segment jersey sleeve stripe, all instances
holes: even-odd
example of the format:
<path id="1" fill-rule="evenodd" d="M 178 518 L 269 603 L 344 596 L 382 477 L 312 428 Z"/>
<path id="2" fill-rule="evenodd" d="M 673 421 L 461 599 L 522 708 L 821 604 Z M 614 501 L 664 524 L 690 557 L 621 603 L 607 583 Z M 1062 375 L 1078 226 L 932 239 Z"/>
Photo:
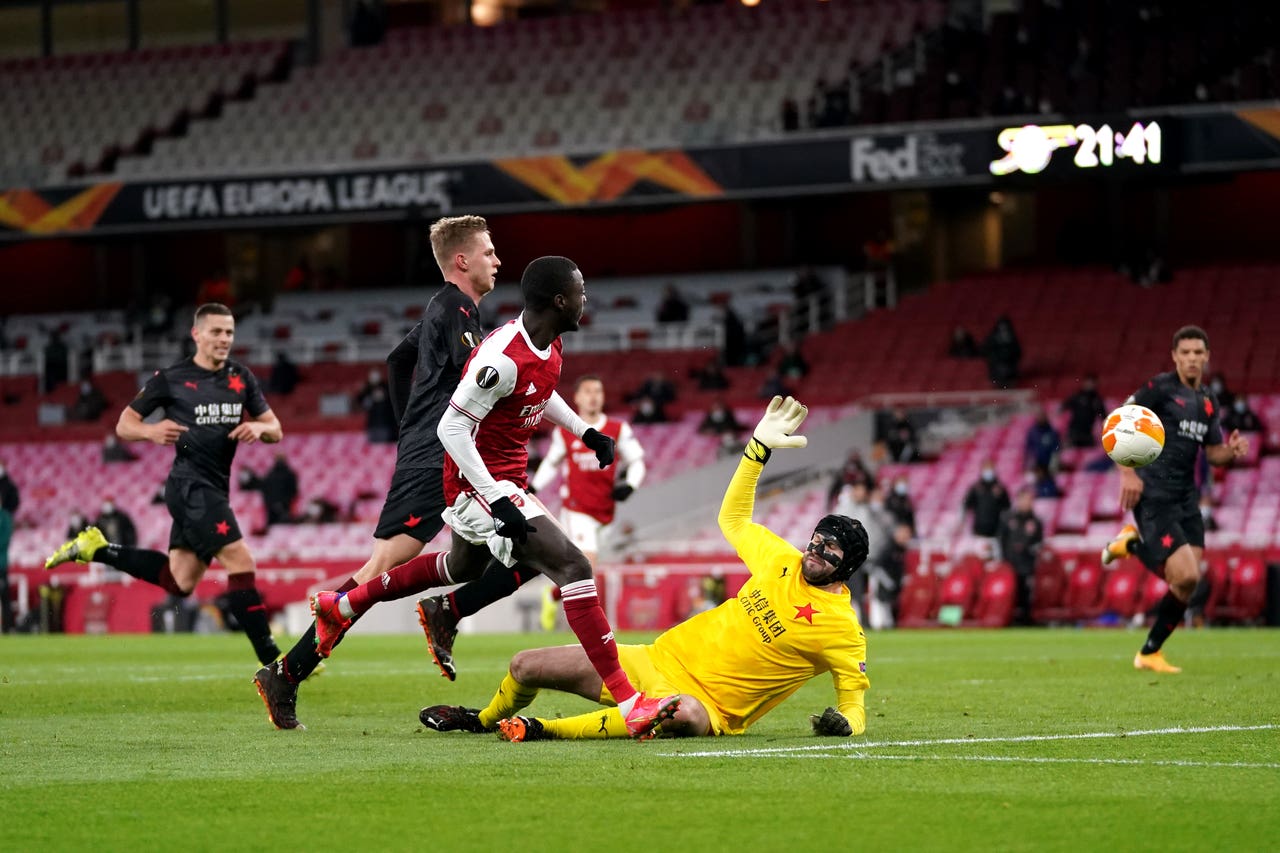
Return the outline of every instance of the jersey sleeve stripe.
<path id="1" fill-rule="evenodd" d="M 452 409 L 459 412 L 477 423 L 482 423 L 482 418 L 478 417 L 450 400 L 449 405 Z"/>

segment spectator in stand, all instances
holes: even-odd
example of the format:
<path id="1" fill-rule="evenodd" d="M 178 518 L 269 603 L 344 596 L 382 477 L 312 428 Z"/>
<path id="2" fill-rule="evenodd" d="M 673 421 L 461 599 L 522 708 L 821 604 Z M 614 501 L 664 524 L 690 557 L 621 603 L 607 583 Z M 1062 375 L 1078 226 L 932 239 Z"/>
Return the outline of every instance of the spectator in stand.
<path id="1" fill-rule="evenodd" d="M 1222 417 L 1222 430 L 1229 432 L 1235 430 L 1247 433 L 1258 433 L 1265 432 L 1265 426 L 1261 419 L 1250 407 L 1247 398 L 1244 394 L 1237 395 L 1230 407 L 1226 409 Z"/>
<path id="2" fill-rule="evenodd" d="M 297 366 L 283 349 L 276 353 L 268 382 L 268 391 L 274 394 L 287 395 L 293 393 L 301 377 Z"/>
<path id="3" fill-rule="evenodd" d="M 747 330 L 741 318 L 733 308 L 730 302 L 726 301 L 721 307 L 724 339 L 722 354 L 725 365 L 732 367 L 742 366 L 747 363 L 749 352 Z"/>
<path id="4" fill-rule="evenodd" d="M 710 360 L 701 368 L 694 371 L 693 378 L 697 381 L 699 390 L 724 390 L 730 388 L 730 381 L 723 369 L 723 365 L 719 356 Z"/>
<path id="5" fill-rule="evenodd" d="M 1012 505 L 1006 488 L 997 478 L 993 460 L 987 459 L 983 464 L 979 479 L 970 486 L 963 500 L 962 509 L 963 513 L 972 513 L 971 532 L 977 537 L 994 538 L 998 533 L 1000 515 Z"/>
<path id="6" fill-rule="evenodd" d="M 1022 352 L 1018 338 L 1011 321 L 1007 316 L 1001 315 L 982 345 L 988 363 L 989 377 L 994 387 L 1005 389 L 1012 387 L 1019 377 L 1019 366 Z"/>
<path id="7" fill-rule="evenodd" d="M 141 331 L 143 338 L 152 340 L 166 337 L 170 335 L 173 329 L 174 313 L 171 301 L 164 294 L 153 298 L 147 310 L 142 324 Z"/>
<path id="8" fill-rule="evenodd" d="M 367 381 L 357 394 L 357 403 L 366 413 L 366 433 L 370 443 L 395 443 L 398 438 L 398 425 L 390 398 L 387 384 L 380 370 L 376 368 L 370 371 Z"/>
<path id="9" fill-rule="evenodd" d="M 104 498 L 99 514 L 93 525 L 100 529 L 110 542 L 126 547 L 136 547 L 138 539 L 135 525 L 131 517 L 116 505 L 112 497 L 108 496 Z"/>
<path id="10" fill-rule="evenodd" d="M 1029 487 L 1037 498 L 1060 498 L 1062 494 L 1051 471 L 1043 465 L 1036 465 L 1029 476 Z"/>
<path id="11" fill-rule="evenodd" d="M 687 302 L 678 291 L 674 284 L 667 284 L 664 290 L 663 296 L 656 313 L 656 319 L 658 323 L 686 323 L 689 319 L 690 308 Z"/>
<path id="12" fill-rule="evenodd" d="M 110 433 L 104 439 L 101 455 L 103 464 L 122 463 L 136 461 L 139 457 L 125 445 L 121 443 L 115 433 Z"/>
<path id="13" fill-rule="evenodd" d="M 54 330 L 50 335 L 43 350 L 44 360 L 41 389 L 42 393 L 48 393 L 67 381 L 69 366 L 69 351 L 59 330 Z"/>
<path id="14" fill-rule="evenodd" d="M 698 433 L 720 436 L 728 435 L 735 439 L 745 429 L 744 425 L 737 421 L 735 414 L 722 398 L 716 398 L 698 428 Z"/>
<path id="15" fill-rule="evenodd" d="M 74 538 L 88 526 L 89 522 L 85 515 L 77 509 L 71 512 L 68 521 L 67 534 L 67 538 Z"/>
<path id="16" fill-rule="evenodd" d="M 953 330 L 948 352 L 949 357 L 964 359 L 978 358 L 981 353 L 971 333 L 963 326 L 957 325 Z"/>
<path id="17" fill-rule="evenodd" d="M 890 459 L 894 462 L 901 463 L 909 463 L 919 460 L 919 451 L 916 431 L 904 409 L 897 407 L 892 410 L 890 418 L 885 428 L 884 438 Z"/>
<path id="18" fill-rule="evenodd" d="M 781 122 L 782 130 L 786 132 L 794 131 L 800 129 L 800 113 L 799 106 L 793 98 L 787 97 L 783 102 L 781 110 Z"/>
<path id="19" fill-rule="evenodd" d="M 778 373 L 785 379 L 796 380 L 804 378 L 809 372 L 810 366 L 800 351 L 799 346 L 793 342 L 788 342 L 782 345 L 783 354 L 777 366 Z"/>
<path id="20" fill-rule="evenodd" d="M 913 536 L 913 527 L 903 523 L 898 523 L 893 526 L 892 536 L 880 549 L 869 573 L 868 626 L 875 630 L 892 629 L 895 624 L 898 601 L 906 568 L 907 549 Z"/>
<path id="21" fill-rule="evenodd" d="M 647 395 L 643 395 L 635 399 L 635 408 L 631 420 L 635 424 L 646 424 L 667 423 L 669 419 L 662 403 Z"/>
<path id="22" fill-rule="evenodd" d="M 81 422 L 92 422 L 97 420 L 108 407 L 108 402 L 104 395 L 91 381 L 86 379 L 80 383 L 79 394 L 70 409 L 69 418 L 74 421 Z"/>
<path id="23" fill-rule="evenodd" d="M 1225 381 L 1225 376 L 1220 373 L 1213 376 L 1209 382 L 1210 389 L 1214 394 L 1217 399 L 1220 410 L 1224 412 L 1232 408 L 1236 395 L 1230 390 Z"/>
<path id="24" fill-rule="evenodd" d="M 4 462 L 0 459 L 0 507 L 16 517 L 16 513 L 20 503 L 20 493 L 16 484 L 8 473 Z"/>
<path id="25" fill-rule="evenodd" d="M 1042 410 L 1037 413 L 1035 421 L 1029 428 L 1024 440 L 1024 449 L 1023 466 L 1025 470 L 1034 470 L 1038 468 L 1052 469 L 1061 446 L 1060 435 L 1051 423 L 1047 412 Z"/>
<path id="26" fill-rule="evenodd" d="M 328 524 L 340 521 L 340 515 L 339 508 L 331 502 L 321 497 L 314 497 L 307 504 L 302 515 L 296 520 L 301 524 Z"/>
<path id="27" fill-rule="evenodd" d="M 649 375 L 639 387 L 626 398 L 627 402 L 637 402 L 642 398 L 648 398 L 660 407 L 662 407 L 676 399 L 676 389 L 673 383 L 660 372 L 654 372 Z"/>
<path id="28" fill-rule="evenodd" d="M 859 481 L 843 487 L 837 498 L 833 514 L 854 518 L 861 522 L 867 533 L 869 549 L 874 550 L 881 548 L 889 541 L 890 524 L 881 508 L 877 507 L 872 497 L 871 480 Z M 867 590 L 867 581 L 864 573 L 857 573 L 862 579 L 850 578 L 847 583 L 851 592 L 851 599 L 860 619 L 865 614 L 865 598 Z"/>
<path id="29" fill-rule="evenodd" d="M 242 469 L 240 479 L 241 489 L 261 491 L 267 516 L 267 526 L 284 523 L 294 523 L 293 507 L 298 495 L 298 479 L 296 471 L 291 467 L 283 453 L 276 453 L 272 466 L 260 476 L 247 469 Z"/>
<path id="30" fill-rule="evenodd" d="M 1018 491 L 1016 505 L 1000 514 L 998 535 L 1001 558 L 1012 567 L 1017 577 L 1015 620 L 1017 624 L 1031 624 L 1030 616 L 1031 594 L 1038 551 L 1043 540 L 1043 525 L 1034 512 L 1034 495 L 1031 489 L 1024 487 Z"/>
<path id="31" fill-rule="evenodd" d="M 914 535 L 915 527 L 915 510 L 913 501 L 909 493 L 909 485 L 907 479 L 901 475 L 894 479 L 891 489 L 885 499 L 885 510 L 894 520 L 896 524 L 904 524 L 908 526 Z"/>
<path id="32" fill-rule="evenodd" d="M 872 472 L 866 465 L 859 450 L 850 448 L 844 465 L 835 474 L 828 492 L 828 507 L 833 506 L 843 487 L 857 482 L 870 483 L 873 479 Z"/>
<path id="33" fill-rule="evenodd" d="M 1091 374 L 1084 377 L 1080 388 L 1062 403 L 1061 410 L 1069 412 L 1068 439 L 1070 446 L 1078 448 L 1095 447 L 1094 424 L 1106 416 L 1105 404 L 1096 387 L 1096 377 Z"/>
<path id="34" fill-rule="evenodd" d="M 775 396 L 787 397 L 795 395 L 787 384 L 786 378 L 780 371 L 776 371 L 765 379 L 757 393 L 761 399 L 771 399 Z"/>

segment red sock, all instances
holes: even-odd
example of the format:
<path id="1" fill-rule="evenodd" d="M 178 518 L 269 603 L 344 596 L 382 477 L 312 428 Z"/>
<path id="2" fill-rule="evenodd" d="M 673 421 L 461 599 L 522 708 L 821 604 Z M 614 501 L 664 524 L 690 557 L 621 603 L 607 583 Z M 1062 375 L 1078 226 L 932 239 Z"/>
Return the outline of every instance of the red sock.
<path id="1" fill-rule="evenodd" d="M 622 703 L 634 696 L 637 692 L 620 666 L 616 644 L 612 629 L 599 603 L 596 586 L 592 578 L 561 586 L 564 611 L 569 626 L 574 632 L 596 670 L 616 702 Z"/>
<path id="2" fill-rule="evenodd" d="M 385 572 L 376 578 L 351 590 L 346 597 L 353 611 L 358 615 L 365 612 L 378 602 L 395 600 L 412 594 L 448 584 L 448 579 L 442 576 L 444 558 L 448 552 L 434 552 L 416 557 Z"/>

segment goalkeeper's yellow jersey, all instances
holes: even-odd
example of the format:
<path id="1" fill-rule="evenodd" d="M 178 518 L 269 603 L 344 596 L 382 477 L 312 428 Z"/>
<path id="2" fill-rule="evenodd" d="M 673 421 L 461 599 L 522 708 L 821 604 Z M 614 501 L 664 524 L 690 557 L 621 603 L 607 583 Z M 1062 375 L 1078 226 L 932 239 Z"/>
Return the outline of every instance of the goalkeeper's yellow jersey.
<path id="1" fill-rule="evenodd" d="M 868 688 L 865 636 L 846 591 L 836 594 L 808 585 L 801 573 L 802 552 L 761 525 L 751 522 L 756 483 L 764 464 L 743 457 L 729 486 L 720 511 L 720 527 L 752 574 L 736 597 L 709 611 L 703 612 L 661 634 L 651 647 L 654 664 L 677 685 L 688 684 L 692 694 L 710 702 L 726 722 L 725 733 L 739 734 L 812 678 L 824 672 L 831 672 L 837 696 L 837 707 L 849 721 L 855 734 L 865 731 L 864 691 Z"/>

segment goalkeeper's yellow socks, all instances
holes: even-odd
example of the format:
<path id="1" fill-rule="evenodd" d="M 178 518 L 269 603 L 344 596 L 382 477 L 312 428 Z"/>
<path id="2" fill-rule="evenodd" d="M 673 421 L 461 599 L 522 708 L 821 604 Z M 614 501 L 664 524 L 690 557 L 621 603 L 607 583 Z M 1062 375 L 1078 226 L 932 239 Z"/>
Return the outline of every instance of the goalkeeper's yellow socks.
<path id="1" fill-rule="evenodd" d="M 631 737 L 621 711 L 614 707 L 561 719 L 553 719 L 539 718 L 546 733 L 555 739 L 596 739 L 617 738 L 626 739 Z"/>
<path id="2" fill-rule="evenodd" d="M 479 719 L 486 729 L 494 729 L 500 720 L 511 717 L 531 703 L 538 693 L 538 688 L 525 686 L 519 682 L 508 672 L 498 690 L 487 706 L 479 712 Z"/>

